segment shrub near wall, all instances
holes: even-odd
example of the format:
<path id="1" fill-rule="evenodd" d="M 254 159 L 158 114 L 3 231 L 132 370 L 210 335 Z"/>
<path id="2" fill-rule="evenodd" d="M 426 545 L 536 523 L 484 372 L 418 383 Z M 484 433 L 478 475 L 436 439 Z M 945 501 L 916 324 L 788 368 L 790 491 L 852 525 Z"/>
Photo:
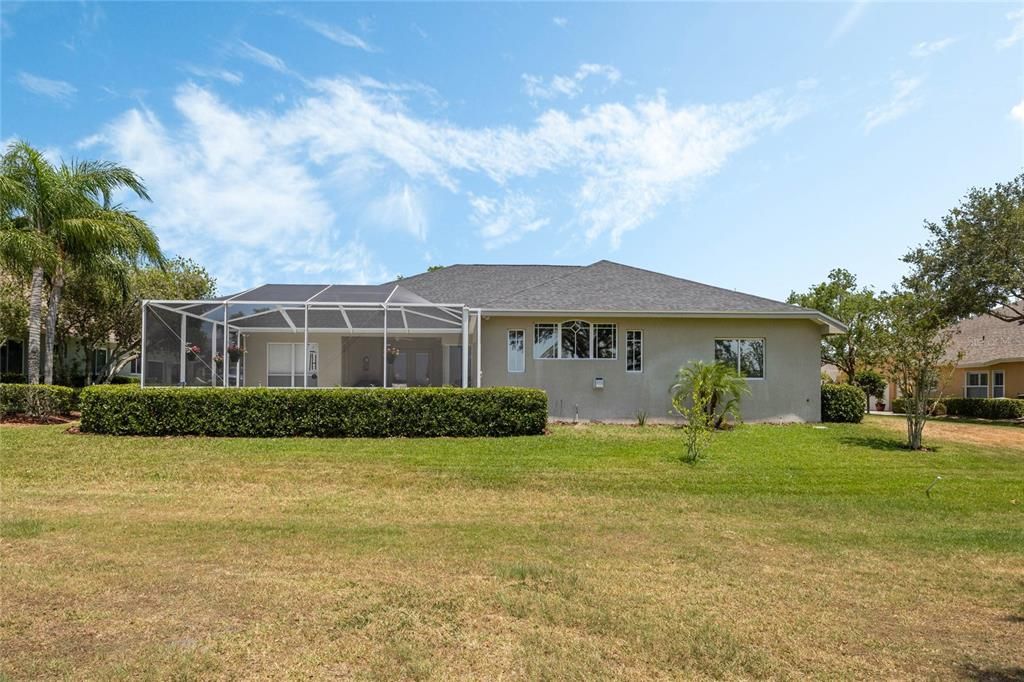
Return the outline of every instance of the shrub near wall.
<path id="1" fill-rule="evenodd" d="M 0 384 L 0 414 L 5 415 L 23 414 L 36 418 L 47 418 L 59 415 L 64 416 L 68 415 L 74 406 L 76 395 L 74 390 L 68 387 L 39 384 L 34 385 L 24 384 L 5 384 Z"/>
<path id="2" fill-rule="evenodd" d="M 81 393 L 82 431 L 122 435 L 194 435 L 259 437 L 311 436 L 316 437 L 383 437 L 496 436 L 532 435 L 543 433 L 547 422 L 547 396 L 542 390 L 519 388 L 319 389 L 209 388 L 144 388 L 110 385 L 89 387 Z"/>
<path id="3" fill-rule="evenodd" d="M 944 401 L 947 415 L 988 419 L 1017 419 L 1024 418 L 1024 400 L 1018 399 L 1005 399 L 950 398 Z"/>
<path id="4" fill-rule="evenodd" d="M 821 385 L 821 413 L 823 422 L 834 422 L 857 423 L 862 421 L 865 410 L 865 394 L 859 387 L 848 384 L 826 384 Z"/>

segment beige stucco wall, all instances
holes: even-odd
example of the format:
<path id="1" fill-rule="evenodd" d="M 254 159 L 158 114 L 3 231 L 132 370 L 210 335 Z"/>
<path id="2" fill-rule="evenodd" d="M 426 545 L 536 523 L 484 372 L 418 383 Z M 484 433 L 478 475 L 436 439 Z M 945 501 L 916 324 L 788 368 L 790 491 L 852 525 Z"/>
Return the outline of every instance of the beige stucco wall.
<path id="1" fill-rule="evenodd" d="M 820 327 L 807 320 L 756 320 L 653 318 L 635 319 L 624 318 L 589 320 L 617 324 L 618 359 L 612 360 L 534 360 L 533 355 L 533 323 L 562 321 L 562 318 L 485 317 L 483 343 L 483 385 L 535 386 L 548 392 L 550 414 L 557 418 L 573 418 L 578 405 L 580 419 L 632 419 L 638 410 L 645 410 L 652 419 L 674 417 L 668 391 L 677 370 L 691 360 L 713 361 L 715 338 L 765 338 L 765 379 L 748 381 L 751 392 L 741 403 L 745 421 L 820 421 Z M 506 336 L 509 329 L 526 330 L 526 367 L 524 373 L 507 372 Z M 643 330 L 643 373 L 625 372 L 625 331 L 634 329 Z M 592 385 L 596 377 L 604 377 L 605 387 L 597 390 Z"/>

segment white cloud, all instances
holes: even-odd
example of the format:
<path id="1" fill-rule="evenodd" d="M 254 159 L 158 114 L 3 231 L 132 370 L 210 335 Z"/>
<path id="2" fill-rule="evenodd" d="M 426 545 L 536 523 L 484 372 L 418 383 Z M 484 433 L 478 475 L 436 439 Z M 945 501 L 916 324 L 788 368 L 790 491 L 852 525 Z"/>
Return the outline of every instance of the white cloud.
<path id="1" fill-rule="evenodd" d="M 29 92 L 63 102 L 67 102 L 73 98 L 77 91 L 73 85 L 65 81 L 50 79 L 22 71 L 17 76 L 18 83 Z"/>
<path id="2" fill-rule="evenodd" d="M 1012 108 L 1010 113 L 1011 117 L 1024 124 L 1024 98 Z"/>
<path id="3" fill-rule="evenodd" d="M 1010 34 L 1007 36 L 997 41 L 996 46 L 999 50 L 1011 47 L 1024 38 L 1024 9 L 1019 9 L 1007 14 L 1005 17 L 1013 23 Z"/>
<path id="4" fill-rule="evenodd" d="M 293 12 L 282 11 L 281 14 L 287 16 L 304 25 L 318 34 L 337 44 L 370 52 L 377 50 L 364 40 L 341 27 L 317 20 L 308 18 Z"/>
<path id="5" fill-rule="evenodd" d="M 408 233 L 420 241 L 424 241 L 427 235 L 428 223 L 425 210 L 420 197 L 416 191 L 407 184 L 393 188 L 388 194 L 372 202 L 367 210 L 367 216 L 374 222 L 387 229 L 400 229 Z"/>
<path id="6" fill-rule="evenodd" d="M 240 39 L 232 50 L 235 55 L 242 58 L 283 74 L 294 75 L 292 71 L 288 68 L 284 60 L 277 56 L 256 47 Z"/>
<path id="7" fill-rule="evenodd" d="M 942 51 L 957 42 L 956 38 L 949 37 L 933 41 L 924 41 L 917 44 L 910 50 L 910 56 L 917 58 L 925 58 Z"/>
<path id="8" fill-rule="evenodd" d="M 221 80 L 232 85 L 240 85 L 243 81 L 243 75 L 237 72 L 225 69 L 204 67 L 190 64 L 185 64 L 183 67 L 185 71 L 199 78 L 205 78 Z"/>
<path id="9" fill-rule="evenodd" d="M 341 77 L 312 82 L 306 95 L 266 110 L 243 110 L 224 103 L 208 90 L 191 83 L 180 87 L 173 102 L 184 124 L 170 129 L 149 110 L 133 108 L 80 144 L 104 147 L 104 155 L 131 166 L 145 178 L 155 203 L 140 208 L 163 237 L 169 251 L 194 256 L 215 266 L 225 288 L 252 284 L 266 268 L 282 266 L 294 271 L 348 282 L 382 270 L 367 251 L 363 260 L 338 257 L 358 237 L 336 214 L 346 206 L 360 206 L 355 216 L 402 229 L 421 240 L 429 233 L 423 197 L 436 188 L 467 202 L 471 226 L 487 248 L 498 248 L 549 225 L 558 211 L 572 215 L 560 219 L 566 228 L 589 240 L 607 238 L 612 245 L 724 166 L 737 151 L 801 115 L 801 103 L 773 92 L 730 104 L 673 107 L 662 94 L 630 104 L 608 103 L 574 113 L 548 109 L 526 126 L 471 127 L 418 115 L 409 109 L 404 86 Z M 373 199 L 382 177 L 393 183 L 390 191 Z"/>
<path id="10" fill-rule="evenodd" d="M 565 17 L 560 16 L 556 16 L 551 19 L 554 25 L 560 28 L 565 28 L 569 25 L 569 20 Z"/>
<path id="11" fill-rule="evenodd" d="M 575 73 L 568 76 L 556 75 L 547 81 L 541 76 L 526 74 L 522 74 L 523 90 L 532 99 L 549 99 L 562 96 L 572 99 L 582 93 L 584 81 L 593 76 L 603 77 L 608 83 L 613 85 L 621 79 L 621 73 L 613 66 L 597 64 L 582 64 Z"/>
<path id="12" fill-rule="evenodd" d="M 550 224 L 550 219 L 538 217 L 535 200 L 519 192 L 506 193 L 500 201 L 489 197 L 470 195 L 471 221 L 479 227 L 479 234 L 483 239 L 484 247 L 489 250 L 498 248 L 519 240 L 524 236 Z"/>
<path id="13" fill-rule="evenodd" d="M 840 19 L 834 28 L 828 39 L 827 44 L 831 45 L 840 39 L 854 27 L 860 20 L 867 7 L 867 0 L 855 0 L 850 6 Z"/>
<path id="14" fill-rule="evenodd" d="M 892 93 L 890 99 L 885 103 L 868 111 L 865 115 L 865 133 L 870 133 L 875 127 L 894 121 L 910 112 L 920 104 L 920 99 L 915 95 L 922 82 L 922 78 L 907 78 L 897 75 L 892 78 Z"/>

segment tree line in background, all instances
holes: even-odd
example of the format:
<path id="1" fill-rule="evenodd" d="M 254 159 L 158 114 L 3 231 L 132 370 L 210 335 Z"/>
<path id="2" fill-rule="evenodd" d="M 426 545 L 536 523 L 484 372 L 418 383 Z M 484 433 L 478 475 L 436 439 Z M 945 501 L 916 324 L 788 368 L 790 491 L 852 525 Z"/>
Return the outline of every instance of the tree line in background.
<path id="1" fill-rule="evenodd" d="M 826 337 L 822 340 L 822 363 L 838 368 L 841 380 L 860 386 L 869 397 L 880 395 L 886 377 L 898 388 L 906 403 L 908 447 L 920 450 L 924 426 L 944 388 L 944 371 L 951 372 L 959 358 L 948 356 L 955 323 L 972 316 L 991 315 L 1009 324 L 1024 325 L 1024 173 L 1009 182 L 972 190 L 938 222 L 926 221 L 925 226 L 933 238 L 903 256 L 911 271 L 887 292 L 876 293 L 868 288 L 858 288 L 856 277 L 845 269 L 833 269 L 827 280 L 802 293 L 792 292 L 787 302 L 818 310 L 848 325 L 849 333 Z"/>
<path id="2" fill-rule="evenodd" d="M 5 344 L 8 339 L 27 339 L 26 380 L 30 383 L 67 383 L 109 380 L 122 366 L 138 355 L 141 345 L 140 299 L 149 298 L 201 298 L 214 294 L 215 282 L 203 268 L 187 259 L 165 259 L 153 230 L 138 216 L 113 201 L 116 194 L 127 193 L 149 200 L 143 181 L 130 169 L 105 161 L 52 162 L 26 142 L 18 141 L 9 144 L 0 159 L 0 306 L 0 338 Z M 106 349 L 104 367 L 95 367 L 96 348 Z M 72 358 L 70 339 L 75 339 L 78 358 Z"/>

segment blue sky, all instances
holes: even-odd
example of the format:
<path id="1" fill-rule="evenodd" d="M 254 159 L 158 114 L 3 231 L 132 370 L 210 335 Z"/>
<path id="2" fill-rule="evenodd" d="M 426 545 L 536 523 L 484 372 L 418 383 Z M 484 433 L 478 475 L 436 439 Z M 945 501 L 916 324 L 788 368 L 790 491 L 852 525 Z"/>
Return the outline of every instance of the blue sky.
<path id="1" fill-rule="evenodd" d="M 209 267 L 225 292 L 266 281 L 373 282 L 450 263 L 587 263 L 604 258 L 775 298 L 823 279 L 832 267 L 847 267 L 868 284 L 884 289 L 904 272 L 899 256 L 926 237 L 921 221 L 941 216 L 970 187 L 1008 180 L 1024 167 L 1024 10 L 1020 4 L 819 3 L 783 4 L 403 4 L 3 3 L 1 139 L 24 138 L 53 156 L 113 159 L 141 172 L 152 192 L 153 204 L 129 203 L 151 222 L 167 251 L 192 257 Z"/>

